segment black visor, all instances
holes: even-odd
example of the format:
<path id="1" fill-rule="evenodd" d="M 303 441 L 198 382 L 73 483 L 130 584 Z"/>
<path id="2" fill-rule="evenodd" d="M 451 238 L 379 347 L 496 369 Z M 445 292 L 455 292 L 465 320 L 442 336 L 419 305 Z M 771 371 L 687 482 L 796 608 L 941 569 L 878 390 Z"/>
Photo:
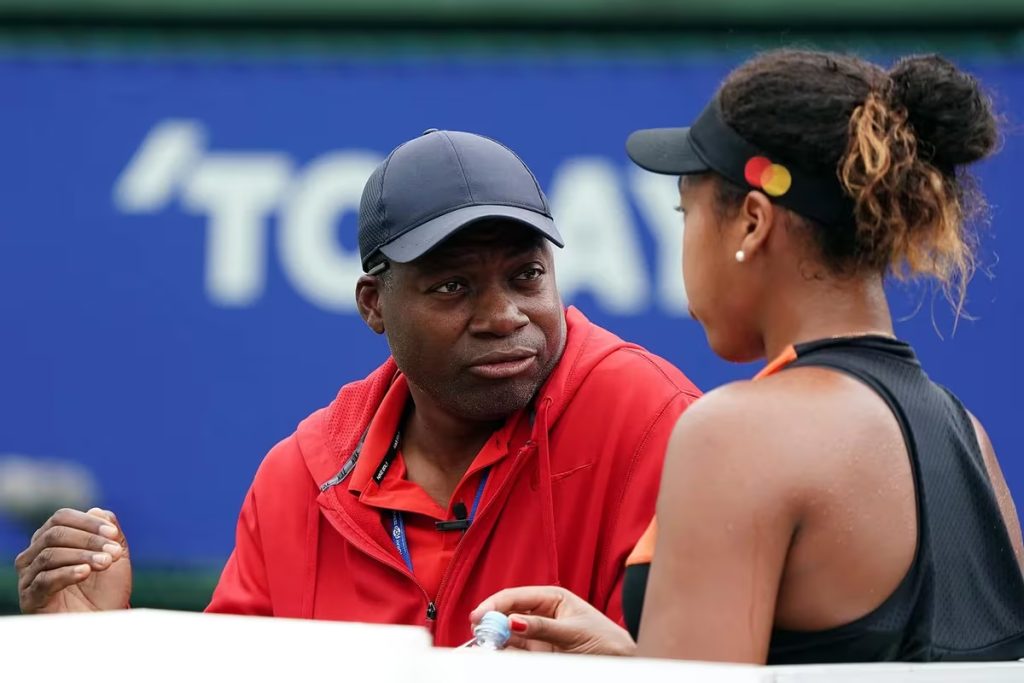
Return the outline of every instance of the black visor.
<path id="1" fill-rule="evenodd" d="M 717 98 L 714 98 L 690 128 L 666 128 L 639 130 L 630 135 L 626 145 L 629 156 L 640 167 L 656 173 L 671 175 L 690 175 L 713 171 L 741 187 L 760 190 L 781 205 L 825 225 L 845 225 L 853 222 L 853 202 L 843 191 L 837 176 L 826 177 L 807 173 L 782 159 L 782 155 L 773 155 L 760 150 L 745 140 L 724 121 Z"/>

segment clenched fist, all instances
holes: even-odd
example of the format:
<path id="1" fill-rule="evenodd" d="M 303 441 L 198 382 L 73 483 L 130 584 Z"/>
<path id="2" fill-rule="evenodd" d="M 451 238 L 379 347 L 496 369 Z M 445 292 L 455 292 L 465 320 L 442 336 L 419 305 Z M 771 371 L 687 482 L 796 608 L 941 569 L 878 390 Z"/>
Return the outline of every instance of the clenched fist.
<path id="1" fill-rule="evenodd" d="M 127 542 L 113 513 L 97 508 L 85 512 L 69 509 L 60 509 L 33 535 L 30 546 L 16 557 L 20 606 L 22 613 L 49 613 L 95 611 L 128 608 L 130 599 L 132 580 Z"/>

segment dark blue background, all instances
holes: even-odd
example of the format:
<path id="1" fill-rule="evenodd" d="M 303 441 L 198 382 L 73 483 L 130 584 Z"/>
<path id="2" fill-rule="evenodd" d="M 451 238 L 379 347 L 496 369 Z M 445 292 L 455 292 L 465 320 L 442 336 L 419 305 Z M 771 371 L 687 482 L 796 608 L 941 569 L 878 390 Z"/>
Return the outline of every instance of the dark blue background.
<path id="1" fill-rule="evenodd" d="M 231 309 L 212 305 L 204 292 L 205 218 L 183 212 L 175 202 L 153 215 L 124 215 L 112 203 L 113 184 L 153 125 L 170 117 L 201 120 L 213 150 L 269 150 L 287 153 L 297 169 L 327 151 L 354 148 L 384 152 L 431 126 L 491 134 L 519 152 L 546 188 L 558 163 L 569 157 L 599 156 L 627 169 L 623 140 L 636 127 L 684 124 L 694 117 L 735 59 L 703 57 L 651 60 L 530 59 L 495 61 L 432 58 L 418 61 L 165 58 L 0 57 L 0 391 L 0 452 L 69 458 L 87 464 L 101 480 L 104 506 L 117 511 L 131 538 L 137 562 L 197 564 L 222 561 L 231 547 L 234 523 L 244 491 L 265 452 L 310 411 L 328 402 L 341 384 L 365 374 L 386 356 L 386 347 L 356 316 L 325 312 L 297 294 L 282 274 L 271 236 L 266 289 L 252 307 Z M 924 290 L 897 290 L 893 307 L 897 318 L 919 311 L 898 330 L 914 344 L 934 378 L 952 387 L 987 426 L 1017 498 L 1024 497 L 1023 437 L 1017 429 L 1016 388 L 1021 377 L 1017 319 L 1024 289 L 1021 176 L 1024 171 L 1024 141 L 1011 133 L 1002 154 L 982 167 L 983 186 L 994 206 L 994 223 L 983 242 L 982 256 L 995 278 L 979 273 L 970 290 L 969 310 L 978 320 L 962 320 L 954 337 L 948 304 Z M 752 374 L 757 368 L 729 366 L 709 353 L 699 327 L 688 319 L 667 316 L 654 306 L 630 316 L 611 316 L 585 296 L 575 301 L 592 319 L 674 361 L 703 388 Z M 1024 62 L 967 64 L 993 89 L 1010 122 L 1024 120 Z M 345 215 L 338 230 L 344 243 L 353 246 L 354 215 Z M 0 553 L 13 553 L 21 540 L 8 530 Z M 643 230 L 648 261 L 655 244 Z"/>

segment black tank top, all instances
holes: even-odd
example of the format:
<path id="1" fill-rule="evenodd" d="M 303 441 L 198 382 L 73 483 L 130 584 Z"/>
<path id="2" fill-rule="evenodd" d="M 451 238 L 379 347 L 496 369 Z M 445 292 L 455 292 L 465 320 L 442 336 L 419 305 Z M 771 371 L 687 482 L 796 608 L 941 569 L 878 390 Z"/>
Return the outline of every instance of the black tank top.
<path id="1" fill-rule="evenodd" d="M 902 582 L 881 606 L 856 621 L 825 631 L 801 632 L 776 629 L 772 633 L 767 664 L 898 661 L 959 661 L 1010 660 L 1024 657 L 1024 581 L 985 466 L 972 421 L 962 404 L 947 390 L 929 380 L 909 345 L 889 338 L 871 336 L 812 342 L 795 347 L 796 357 L 787 367 L 823 367 L 846 373 L 862 382 L 884 399 L 900 425 L 912 467 L 917 500 L 918 538 L 916 557 Z M 637 564 L 627 568 L 623 597 L 627 625 L 636 639 L 649 565 Z"/>

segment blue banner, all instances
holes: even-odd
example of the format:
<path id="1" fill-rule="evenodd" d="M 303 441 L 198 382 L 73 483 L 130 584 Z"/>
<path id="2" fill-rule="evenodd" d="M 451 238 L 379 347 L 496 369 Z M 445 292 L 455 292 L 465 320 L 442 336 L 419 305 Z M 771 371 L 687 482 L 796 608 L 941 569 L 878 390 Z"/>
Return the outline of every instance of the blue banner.
<path id="1" fill-rule="evenodd" d="M 102 505 L 118 512 L 138 563 L 219 564 L 231 549 L 234 525 L 243 494 L 263 455 L 307 414 L 330 401 L 340 385 L 365 374 L 387 356 L 385 341 L 368 331 L 354 310 L 353 286 L 360 269 L 353 236 L 359 195 L 370 170 L 393 146 L 432 127 L 482 132 L 508 144 L 532 167 L 547 192 L 567 246 L 557 261 L 562 294 L 596 321 L 674 361 L 703 389 L 754 374 L 756 367 L 730 366 L 712 355 L 697 324 L 687 318 L 680 273 L 681 227 L 671 180 L 632 169 L 623 152 L 624 139 L 633 128 L 685 124 L 696 115 L 735 61 L 707 57 L 669 60 L 428 58 L 419 60 L 218 58 L 90 58 L 0 57 L 2 184 L 0 214 L 0 510 L 0 556 L 20 549 L 28 520 L 50 501 Z M 955 331 L 949 305 L 928 288 L 892 288 L 899 333 L 915 345 L 933 377 L 954 389 L 987 426 L 1015 495 L 1024 500 L 1023 435 L 1015 430 L 1014 392 L 1021 379 L 1017 314 L 1022 310 L 1024 235 L 1017 223 L 1023 212 L 1024 141 L 1010 134 L 1002 153 L 979 170 L 994 211 L 981 245 L 982 270 L 971 286 L 968 312 Z M 967 64 L 995 93 L 1010 122 L 1024 120 L 1024 62 Z"/>

